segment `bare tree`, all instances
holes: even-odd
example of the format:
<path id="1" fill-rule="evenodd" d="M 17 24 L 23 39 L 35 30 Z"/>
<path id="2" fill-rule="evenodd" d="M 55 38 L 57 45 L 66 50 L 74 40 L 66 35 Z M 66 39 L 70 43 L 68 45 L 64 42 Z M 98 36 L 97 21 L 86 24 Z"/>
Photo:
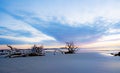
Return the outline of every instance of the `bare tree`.
<path id="1" fill-rule="evenodd" d="M 12 45 L 6 45 L 12 50 L 10 51 L 20 52 L 20 50 L 16 48 L 11 46 Z"/>
<path id="2" fill-rule="evenodd" d="M 14 57 L 19 55 L 20 56 L 22 54 L 19 49 L 15 48 L 10 45 L 8 45 L 6 46 L 10 48 L 8 57 Z"/>
<path id="3" fill-rule="evenodd" d="M 12 50 L 14 50 L 14 48 L 12 46 L 8 45 L 7 46 Z"/>
<path id="4" fill-rule="evenodd" d="M 32 47 L 32 54 L 31 52 L 30 56 L 40 56 L 45 55 L 44 51 L 43 47 L 44 49 L 43 45 L 42 45 L 38 47 L 35 45 Z"/>
<path id="5" fill-rule="evenodd" d="M 40 55 L 44 54 L 43 53 L 43 48 L 44 48 L 42 44 L 41 46 L 37 47 L 36 48 L 36 53 L 38 53 Z"/>
<path id="6" fill-rule="evenodd" d="M 68 51 L 64 53 L 67 54 L 74 54 L 76 51 L 78 47 L 75 46 L 74 42 L 66 42 L 65 50 L 66 48 Z"/>

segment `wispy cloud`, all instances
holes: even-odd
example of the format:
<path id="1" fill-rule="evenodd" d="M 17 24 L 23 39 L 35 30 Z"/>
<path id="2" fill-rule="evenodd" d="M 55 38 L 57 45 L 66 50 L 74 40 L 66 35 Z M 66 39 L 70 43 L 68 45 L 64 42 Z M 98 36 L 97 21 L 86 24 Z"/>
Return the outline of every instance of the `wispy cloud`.
<path id="1" fill-rule="evenodd" d="M 72 26 L 68 24 L 62 22 L 56 19 L 59 19 L 56 17 L 51 17 L 51 19 L 46 21 L 46 20 L 43 19 L 39 17 L 35 17 L 31 15 L 32 16 L 27 16 L 27 13 L 26 15 L 27 11 L 26 13 L 22 12 L 22 16 L 21 14 L 17 14 L 7 13 L 10 15 L 14 18 L 16 18 L 14 19 L 21 18 L 17 20 L 22 21 L 27 24 L 27 28 L 24 29 L 27 29 L 29 24 L 29 26 L 31 26 L 39 31 L 43 32 L 43 33 L 53 37 L 57 40 L 61 42 L 70 41 L 74 41 L 72 40 L 79 42 L 77 41 L 82 42 L 86 42 L 90 41 L 88 42 L 95 40 L 103 34 L 106 29 L 105 27 L 99 28 L 101 26 L 105 26 L 100 24 L 104 21 L 102 21 L 100 20 L 96 21 L 95 23 L 97 22 L 98 25 L 91 24 L 83 25 L 85 24 L 75 27 L 77 26 Z M 99 23 L 98 23 L 99 21 L 101 22 Z M 31 28 L 30 31 L 32 30 L 33 31 Z M 64 16 L 63 18 L 65 19 Z M 90 39 L 93 38 L 95 39 Z M 33 34 L 35 34 L 34 32 Z"/>
<path id="2" fill-rule="evenodd" d="M 120 9 L 120 3 L 119 5 L 120 1 L 118 0 L 90 0 L 92 1 L 86 0 L 74 0 L 74 1 L 72 0 L 68 1 L 70 0 L 63 1 L 65 0 L 57 0 L 59 1 L 51 0 L 53 1 L 45 0 L 46 1 L 42 0 L 42 1 L 37 0 L 33 2 L 32 0 L 25 0 L 27 1 L 22 0 L 20 1 L 11 1 L 8 3 L 7 1 L 3 1 L 3 4 L 0 6 L 14 13 L 16 13 L 17 10 L 28 11 L 31 13 L 31 12 L 35 14 L 37 14 L 37 16 L 46 17 L 46 16 L 50 16 L 63 17 L 63 15 L 66 19 L 65 23 L 66 21 L 68 24 L 81 23 L 85 24 L 86 23 L 93 23 L 96 18 L 99 17 L 103 17 L 107 19 L 109 19 L 109 21 L 118 21 L 120 18 L 120 11 L 119 7 Z"/>
<path id="3" fill-rule="evenodd" d="M 0 25 L 1 23 L 0 28 L 1 29 L 2 29 L 0 32 L 1 32 L 0 37 L 1 38 L 15 40 L 20 41 L 33 43 L 32 42 L 34 43 L 35 42 L 40 42 L 46 40 L 54 40 L 55 42 L 55 39 L 54 38 L 47 35 L 34 28 L 27 24 L 19 20 L 15 19 L 15 18 L 10 16 L 9 14 L 1 13 L 2 17 L 3 16 L 5 17 L 1 19 L 3 20 L 0 20 Z M 3 21 L 7 19 L 7 22 Z M 5 44 L 4 41 L 3 43 Z"/>

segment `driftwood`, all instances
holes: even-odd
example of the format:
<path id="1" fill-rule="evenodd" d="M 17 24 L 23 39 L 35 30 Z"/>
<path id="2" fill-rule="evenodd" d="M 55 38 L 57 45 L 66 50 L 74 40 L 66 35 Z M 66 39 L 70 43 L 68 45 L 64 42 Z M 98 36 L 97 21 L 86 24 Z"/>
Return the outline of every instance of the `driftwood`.
<path id="1" fill-rule="evenodd" d="M 14 48 L 12 46 L 8 45 L 6 45 L 10 48 L 9 53 L 6 57 L 13 58 L 17 57 L 21 57 L 34 56 L 44 56 L 45 54 L 43 48 L 43 46 L 40 46 L 38 47 L 35 45 L 32 47 L 31 52 L 27 53 L 22 53 L 18 50 L 20 49 Z"/>
<path id="2" fill-rule="evenodd" d="M 111 53 L 111 55 L 118 56 L 120 56 L 120 52 L 116 53 L 118 54 Z"/>

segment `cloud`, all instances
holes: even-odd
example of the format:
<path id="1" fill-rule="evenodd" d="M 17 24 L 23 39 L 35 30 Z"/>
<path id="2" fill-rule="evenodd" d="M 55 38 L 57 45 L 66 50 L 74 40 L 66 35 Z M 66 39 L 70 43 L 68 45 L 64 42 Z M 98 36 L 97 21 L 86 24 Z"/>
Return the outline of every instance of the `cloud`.
<path id="1" fill-rule="evenodd" d="M 64 19 L 65 20 L 67 19 L 64 17 L 62 17 L 62 23 L 59 19 L 61 18 L 55 17 L 49 17 L 45 19 L 43 18 L 39 18 L 41 17 L 34 16 L 34 14 L 28 12 L 24 12 L 20 11 L 19 13 L 14 14 L 10 12 L 6 11 L 3 11 L 7 13 L 14 18 L 20 21 L 24 22 L 27 27 L 25 29 L 26 31 L 28 27 L 29 28 L 28 25 L 29 26 L 39 31 L 32 30 L 34 29 L 29 29 L 29 31 L 31 31 L 32 34 L 36 35 L 38 34 L 32 33 L 33 32 L 39 33 L 38 32 L 38 31 L 50 36 L 51 36 L 56 39 L 56 40 L 61 42 L 70 41 L 75 41 L 79 42 L 78 41 L 83 43 L 85 42 L 89 42 L 94 41 L 101 37 L 105 34 L 106 30 L 107 30 L 114 24 L 110 25 L 108 25 L 112 23 L 107 21 L 105 21 L 107 20 L 102 17 L 98 17 L 95 21 L 94 23 L 81 24 L 79 23 L 80 24 L 75 23 L 80 26 L 69 25 L 71 24 L 64 23 Z M 31 16 L 29 16 L 27 15 L 31 14 Z M 24 41 L 25 38 L 22 37 Z M 45 20 L 48 19 L 50 20 Z"/>
<path id="2" fill-rule="evenodd" d="M 90 23 L 94 23 L 94 20 L 98 17 L 103 17 L 110 21 L 111 22 L 119 21 L 120 17 L 120 8 L 119 10 L 120 6 L 120 1 L 118 0 L 91 0 L 93 1 L 85 0 L 86 1 L 82 0 L 73 0 L 75 1 L 70 0 L 69 2 L 69 0 L 63 1 L 65 0 L 60 0 L 56 1 L 52 0 L 53 1 L 45 0 L 40 0 L 42 1 L 37 0 L 33 2 L 32 0 L 25 0 L 27 1 L 22 0 L 20 1 L 10 1 L 9 3 L 6 1 L 2 1 L 2 3 L 1 7 L 8 10 L 9 11 L 13 13 L 16 13 L 18 11 L 27 11 L 25 12 L 29 11 L 29 13 L 33 13 L 37 15 L 38 16 L 43 17 L 43 18 L 47 16 L 64 17 L 66 18 L 65 23 L 69 24 L 74 25 L 74 23 L 79 23 L 83 24 Z"/>
<path id="3" fill-rule="evenodd" d="M 110 35 L 105 35 L 104 37 L 104 35 L 99 39 L 97 40 L 100 41 L 110 41 L 114 40 L 112 41 L 120 40 L 120 34 L 114 34 Z"/>
<path id="4" fill-rule="evenodd" d="M 27 24 L 23 22 L 16 19 L 15 19 L 8 14 L 7 14 L 0 12 L 0 15 L 5 17 L 1 19 L 3 20 L 0 20 L 0 25 L 1 23 L 0 27 L 1 31 L 0 30 L 1 34 L 0 32 L 0 38 L 13 40 L 20 41 L 22 42 L 23 40 L 23 44 L 25 42 L 33 43 L 31 42 L 41 42 L 45 40 L 54 40 L 55 42 L 55 39 L 54 38 L 47 35 L 41 32 Z M 4 20 L 7 19 L 7 22 Z"/>
<path id="5" fill-rule="evenodd" d="M 120 33 L 120 29 L 118 28 L 109 28 L 106 32 L 106 33 L 111 34 L 119 34 Z"/>
<path id="6" fill-rule="evenodd" d="M 46 20 L 39 17 L 35 17 L 34 14 L 30 16 L 28 16 L 29 12 L 27 15 L 27 12 L 22 12 L 22 16 L 21 14 L 13 14 L 9 13 L 12 17 L 17 19 L 16 17 L 20 18 L 19 20 L 24 22 L 28 24 L 34 28 L 42 32 L 47 35 L 54 37 L 55 39 L 61 42 L 70 41 L 76 41 L 83 42 L 96 40 L 97 38 L 101 36 L 101 34 L 103 34 L 106 29 L 104 28 L 106 27 L 98 28 L 100 27 L 100 23 L 98 26 L 93 24 L 89 24 L 85 25 L 84 24 L 76 27 L 77 26 L 72 26 L 68 24 L 62 22 L 56 19 L 60 19 L 56 17 L 49 17 L 52 19 Z M 67 19 L 65 18 L 63 17 L 63 19 Z M 98 22 L 101 20 L 97 21 Z M 93 38 L 95 39 L 90 39 Z"/>

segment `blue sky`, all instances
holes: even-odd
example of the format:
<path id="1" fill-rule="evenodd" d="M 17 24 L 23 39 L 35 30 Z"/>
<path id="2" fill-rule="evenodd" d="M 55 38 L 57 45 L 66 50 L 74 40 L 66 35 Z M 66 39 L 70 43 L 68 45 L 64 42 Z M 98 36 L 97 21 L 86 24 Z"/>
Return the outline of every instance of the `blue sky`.
<path id="1" fill-rule="evenodd" d="M 10 0 L 12 1 L 4 0 L 0 0 L 0 43 L 1 45 L 10 44 L 15 45 L 15 44 L 19 45 L 26 44 L 43 44 L 47 46 L 57 46 L 62 44 L 67 41 L 72 41 L 76 42 L 80 46 L 89 48 L 90 47 L 109 47 L 113 43 L 112 47 L 119 47 L 120 39 L 120 0 L 33 0 Z M 102 45 L 105 44 L 104 46 Z"/>

